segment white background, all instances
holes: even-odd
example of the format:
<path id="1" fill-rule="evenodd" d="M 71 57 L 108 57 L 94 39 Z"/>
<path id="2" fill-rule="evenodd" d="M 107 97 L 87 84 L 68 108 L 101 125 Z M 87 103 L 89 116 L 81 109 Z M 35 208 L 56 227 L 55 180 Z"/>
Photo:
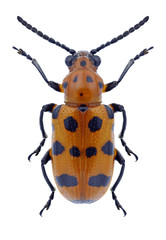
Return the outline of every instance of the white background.
<path id="1" fill-rule="evenodd" d="M 165 27 L 166 23 L 165 10 L 165 1 L 144 0 L 134 1 L 130 0 L 112 1 L 104 0 L 100 1 L 86 0 L 82 1 L 74 0 L 66 1 L 62 0 L 32 1 L 7 0 L 1 2 L 0 10 L 1 38 L 0 51 L 1 71 L 0 90 L 1 118 L 0 131 L 1 135 L 0 200 L 0 238 L 4 240 L 13 239 L 21 240 L 38 239 L 70 239 L 74 240 L 93 239 L 126 239 L 130 240 L 151 239 L 166 239 L 165 227 L 166 209 L 166 202 L 165 189 L 166 179 L 165 174 L 166 170 L 165 137 L 166 133 L 165 96 L 166 83 L 165 70 L 166 44 Z M 63 102 L 63 94 L 55 92 L 49 88 L 33 65 L 27 60 L 12 50 L 12 45 L 22 48 L 40 63 L 49 80 L 61 82 L 68 72 L 63 60 L 69 54 L 62 49 L 47 42 L 26 29 L 15 19 L 19 15 L 34 26 L 48 35 L 76 50 L 90 50 L 126 31 L 149 14 L 150 20 L 143 27 L 123 40 L 99 52 L 102 62 L 98 72 L 106 83 L 117 79 L 128 61 L 143 49 L 152 46 L 156 47 L 148 55 L 143 57 L 134 64 L 118 87 L 114 91 L 103 94 L 103 103 L 108 104 L 113 102 L 123 104 L 127 112 L 128 122 L 125 139 L 129 147 L 139 155 L 139 161 L 136 163 L 134 158 L 127 155 L 118 138 L 122 122 L 121 113 L 116 114 L 116 126 L 115 130 L 116 146 L 126 159 L 126 168 L 124 176 L 116 192 L 120 201 L 128 213 L 124 219 L 122 212 L 117 210 L 112 199 L 110 191 L 106 193 L 104 197 L 96 203 L 88 205 L 79 205 L 73 204 L 66 200 L 56 191 L 55 198 L 49 211 L 45 211 L 42 219 L 38 214 L 50 195 L 50 191 L 43 178 L 40 166 L 40 160 L 51 144 L 51 115 L 45 114 L 45 126 L 49 137 L 39 156 L 32 158 L 32 163 L 28 162 L 27 157 L 38 145 L 42 139 L 39 127 L 38 120 L 40 110 L 43 105 L 52 102 L 59 104 Z M 121 168 L 116 163 L 113 181 L 115 180 Z M 54 182 L 52 175 L 51 165 L 49 162 L 47 169 L 50 179 Z"/>

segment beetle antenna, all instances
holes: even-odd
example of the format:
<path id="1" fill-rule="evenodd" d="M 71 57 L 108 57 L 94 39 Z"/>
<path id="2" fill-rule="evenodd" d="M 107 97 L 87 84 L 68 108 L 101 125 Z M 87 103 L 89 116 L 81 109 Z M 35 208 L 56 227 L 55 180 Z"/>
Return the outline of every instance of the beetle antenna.
<path id="1" fill-rule="evenodd" d="M 90 51 L 91 54 L 95 54 L 106 47 L 117 42 L 127 36 L 131 33 L 132 33 L 136 30 L 140 28 L 142 26 L 149 20 L 149 16 L 146 16 L 145 18 L 133 27 L 132 27 L 127 31 L 126 31 L 122 34 L 117 37 L 112 39 L 112 40 L 107 42 L 104 44 L 103 44 L 97 48 Z"/>
<path id="2" fill-rule="evenodd" d="M 51 38 L 48 36 L 44 34 L 36 28 L 31 25 L 24 20 L 19 16 L 18 15 L 17 20 L 28 29 L 35 33 L 39 36 L 53 44 L 54 44 L 60 47 L 68 52 L 73 55 L 77 52 L 76 51 L 72 49 L 71 49 L 63 44 L 62 44 L 57 41 L 56 41 L 52 38 Z"/>

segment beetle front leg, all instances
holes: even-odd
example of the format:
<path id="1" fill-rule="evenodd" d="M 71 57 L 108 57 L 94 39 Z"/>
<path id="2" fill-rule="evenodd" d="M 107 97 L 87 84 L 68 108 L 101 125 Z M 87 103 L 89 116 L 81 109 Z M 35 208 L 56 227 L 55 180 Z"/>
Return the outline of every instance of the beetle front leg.
<path id="1" fill-rule="evenodd" d="M 138 156 L 131 150 L 129 148 L 123 138 L 124 137 L 124 133 L 126 129 L 127 121 L 126 112 L 123 106 L 118 104 L 113 103 L 113 104 L 108 105 L 113 109 L 114 113 L 118 112 L 122 112 L 123 118 L 123 122 L 122 129 L 119 135 L 119 137 L 123 146 L 124 146 L 126 151 L 128 154 L 129 155 L 133 154 L 135 157 L 137 162 L 138 158 Z"/>
<path id="2" fill-rule="evenodd" d="M 135 62 L 137 60 L 141 57 L 149 53 L 150 50 L 154 48 L 152 47 L 148 48 L 150 49 L 145 49 L 138 54 L 132 59 L 130 59 L 128 63 L 124 69 L 118 80 L 116 81 L 111 82 L 104 85 L 103 92 L 107 92 L 113 89 L 118 86 L 118 85 L 122 80 L 128 71 Z"/>
<path id="3" fill-rule="evenodd" d="M 28 54 L 23 50 L 22 49 L 18 49 L 15 47 L 12 48 L 18 51 L 18 55 L 19 54 L 25 57 L 32 62 L 33 66 L 34 65 L 41 75 L 46 83 L 52 88 L 57 91 L 62 92 L 63 92 L 63 90 L 62 85 L 52 81 L 48 81 L 48 80 L 45 74 L 39 64 L 36 59 L 34 59 Z"/>
<path id="4" fill-rule="evenodd" d="M 45 141 L 47 137 L 47 135 L 44 128 L 43 120 L 44 112 L 52 112 L 53 108 L 58 105 L 55 104 L 53 103 L 50 104 L 44 105 L 41 110 L 40 115 L 39 121 L 40 127 L 42 134 L 43 139 L 42 140 L 37 148 L 28 156 L 28 158 L 29 162 L 31 157 L 34 153 L 35 155 L 36 157 L 39 153 L 41 149 L 44 145 Z"/>

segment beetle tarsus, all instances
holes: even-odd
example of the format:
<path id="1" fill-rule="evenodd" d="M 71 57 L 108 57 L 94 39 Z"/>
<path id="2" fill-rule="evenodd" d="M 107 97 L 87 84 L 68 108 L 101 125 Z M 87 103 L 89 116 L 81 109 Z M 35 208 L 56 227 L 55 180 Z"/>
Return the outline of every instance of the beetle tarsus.
<path id="1" fill-rule="evenodd" d="M 49 199 L 43 208 L 40 212 L 41 213 L 39 213 L 42 218 L 43 211 L 46 210 L 44 209 L 48 210 L 51 204 L 51 202 L 54 198 L 54 191 L 53 191 L 50 196 Z"/>
<path id="2" fill-rule="evenodd" d="M 18 51 L 18 47 L 17 49 L 14 45 L 13 48 L 14 49 Z"/>
<path id="3" fill-rule="evenodd" d="M 41 150 L 41 149 L 44 145 L 46 138 L 44 138 L 40 143 L 40 144 L 35 151 L 31 153 L 28 157 L 29 162 L 32 156 L 32 155 L 36 154 L 34 155 L 37 156 Z"/>
<path id="4" fill-rule="evenodd" d="M 129 156 L 131 156 L 132 153 L 135 157 L 137 162 L 138 158 L 138 156 L 131 150 L 129 148 L 126 144 L 126 143 L 122 138 L 120 139 L 122 144 L 125 148 L 126 151 Z"/>
<path id="5" fill-rule="evenodd" d="M 115 202 L 115 204 L 118 210 L 122 209 L 120 210 L 122 210 L 124 214 L 124 218 L 127 214 L 127 213 L 121 205 L 117 199 L 117 197 L 113 191 L 112 192 L 112 197 Z"/>

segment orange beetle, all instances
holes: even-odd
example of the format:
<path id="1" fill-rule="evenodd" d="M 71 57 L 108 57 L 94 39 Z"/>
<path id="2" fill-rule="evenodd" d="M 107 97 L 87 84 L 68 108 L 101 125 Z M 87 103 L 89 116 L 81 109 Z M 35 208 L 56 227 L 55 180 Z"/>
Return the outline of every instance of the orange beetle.
<path id="1" fill-rule="evenodd" d="M 66 58 L 65 62 L 69 69 L 69 73 L 63 81 L 62 85 L 48 80 L 37 61 L 21 49 L 14 48 L 22 55 L 28 58 L 38 70 L 48 85 L 57 91 L 64 92 L 64 100 L 65 104 L 58 106 L 52 103 L 43 106 L 40 115 L 40 126 L 43 138 L 37 149 L 28 157 L 29 161 L 33 154 L 38 155 L 47 137 L 44 129 L 43 120 L 43 116 L 44 112 L 52 112 L 52 125 L 53 129 L 52 140 L 52 147 L 46 153 L 42 159 L 41 164 L 43 175 L 52 192 L 47 202 L 39 214 L 42 215 L 43 210 L 49 208 L 54 197 L 55 189 L 48 177 L 45 170 L 45 164 L 52 159 L 52 164 L 53 172 L 56 184 L 62 195 L 67 199 L 75 203 L 91 203 L 99 199 L 104 195 L 108 188 L 112 178 L 115 159 L 121 164 L 121 171 L 116 181 L 111 189 L 113 199 L 117 208 L 123 210 L 125 216 L 126 212 L 119 202 L 115 194 L 115 190 L 123 175 L 125 165 L 125 161 L 121 154 L 114 146 L 114 112 L 122 112 L 123 116 L 123 123 L 121 132 L 119 136 L 123 146 L 129 155 L 133 154 L 137 160 L 137 155 L 130 150 L 123 138 L 126 127 L 126 113 L 123 106 L 118 104 L 103 105 L 101 97 L 102 92 L 106 92 L 111 90 L 118 85 L 128 70 L 138 58 L 146 54 L 152 47 L 148 49 L 144 49 L 141 53 L 134 58 L 130 60 L 118 80 L 104 85 L 103 79 L 96 73 L 97 69 L 101 62 L 100 57 L 95 54 L 102 49 L 116 42 L 136 30 L 148 21 L 149 17 L 147 17 L 130 29 L 112 40 L 89 52 L 85 51 L 76 52 L 75 50 L 71 49 L 49 37 L 30 25 L 19 16 L 18 21 L 31 30 L 50 42 L 59 46 L 67 51 L 71 54 Z"/>

